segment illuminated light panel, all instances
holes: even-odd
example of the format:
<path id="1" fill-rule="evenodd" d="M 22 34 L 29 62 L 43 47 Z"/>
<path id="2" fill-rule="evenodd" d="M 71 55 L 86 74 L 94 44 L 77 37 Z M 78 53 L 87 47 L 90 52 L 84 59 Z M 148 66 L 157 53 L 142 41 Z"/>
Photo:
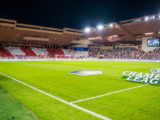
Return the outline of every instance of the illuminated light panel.
<path id="1" fill-rule="evenodd" d="M 88 33 L 92 30 L 89 28 L 85 28 L 84 32 L 85 31 L 87 33 Z"/>
<path id="2" fill-rule="evenodd" d="M 149 19 L 149 17 L 145 17 L 145 19 L 143 20 L 148 21 Z"/>
<path id="3" fill-rule="evenodd" d="M 111 37 L 115 37 L 113 38 L 118 37 L 118 35 L 114 35 Z"/>
<path id="4" fill-rule="evenodd" d="M 152 16 L 151 19 L 155 19 L 155 16 Z"/>
<path id="5" fill-rule="evenodd" d="M 112 27 L 115 25 L 113 24 L 108 25 L 111 27 Z"/>
<path id="6" fill-rule="evenodd" d="M 152 32 L 148 32 L 150 33 L 145 33 L 145 35 L 152 35 L 154 33 Z"/>
<path id="7" fill-rule="evenodd" d="M 145 19 L 143 20 L 147 21 L 152 20 L 156 18 L 155 16 L 150 16 L 152 17 L 145 17 Z"/>
<path id="8" fill-rule="evenodd" d="M 98 25 L 97 28 L 98 30 L 102 30 L 104 27 L 103 25 Z"/>
<path id="9" fill-rule="evenodd" d="M 91 40 L 103 40 L 103 38 L 101 37 L 92 37 L 87 39 Z"/>
<path id="10" fill-rule="evenodd" d="M 135 19 L 137 20 L 133 20 L 133 22 L 139 22 L 143 20 L 141 19 Z"/>

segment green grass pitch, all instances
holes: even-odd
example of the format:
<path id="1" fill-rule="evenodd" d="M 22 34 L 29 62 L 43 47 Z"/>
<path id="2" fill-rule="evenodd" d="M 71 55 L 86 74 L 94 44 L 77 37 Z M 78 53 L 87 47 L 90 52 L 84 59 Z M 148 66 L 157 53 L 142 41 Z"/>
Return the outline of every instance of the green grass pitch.
<path id="1" fill-rule="evenodd" d="M 0 86 L 0 120 L 13 120 L 11 119 L 20 120 L 39 120 L 34 114 L 21 104 L 19 103 L 9 95 L 8 95 L 6 91 L 4 91 Z"/>
<path id="2" fill-rule="evenodd" d="M 33 62 L 29 61 L 27 62 L 0 62 L 0 72 L 17 79 L 21 81 L 53 95 L 69 102 L 89 98 L 95 96 L 104 94 L 137 86 L 143 85 L 143 83 L 131 82 L 126 80 L 122 78 L 122 73 L 125 71 L 132 71 L 139 72 L 148 73 L 150 69 L 160 68 L 160 63 L 152 62 L 139 62 L 131 61 L 133 62 L 107 61 L 49 61 Z M 142 87 L 133 89 L 94 99 L 80 102 L 75 104 L 79 106 L 111 119 L 116 120 L 160 120 L 160 85 L 148 85 Z M 19 83 L 0 74 L 0 86 L 19 102 L 29 109 L 32 112 L 40 119 L 45 120 L 101 120 L 99 118 L 54 99 Z M 103 75 L 83 76 L 74 75 L 67 73 L 74 71 L 78 71 L 81 70 L 93 70 L 102 71 Z"/>

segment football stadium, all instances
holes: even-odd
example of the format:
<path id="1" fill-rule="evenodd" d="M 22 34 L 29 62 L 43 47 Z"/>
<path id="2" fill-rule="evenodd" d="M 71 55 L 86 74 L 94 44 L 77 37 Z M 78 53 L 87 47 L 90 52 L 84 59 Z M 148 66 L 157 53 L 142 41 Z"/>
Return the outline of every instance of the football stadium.
<path id="1" fill-rule="evenodd" d="M 0 18 L 0 120 L 77 120 L 160 120 L 160 14 L 155 14 L 153 15 L 146 16 L 105 24 L 100 24 L 96 27 L 87 27 L 82 30 L 65 27 L 63 29 L 27 24 L 20 23 L 16 20 Z"/>

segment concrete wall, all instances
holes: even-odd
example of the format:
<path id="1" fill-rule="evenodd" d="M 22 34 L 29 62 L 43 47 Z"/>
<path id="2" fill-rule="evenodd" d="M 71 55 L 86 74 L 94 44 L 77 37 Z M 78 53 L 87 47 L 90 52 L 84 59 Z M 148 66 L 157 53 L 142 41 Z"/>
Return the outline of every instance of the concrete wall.
<path id="1" fill-rule="evenodd" d="M 77 45 L 70 45 L 69 48 L 82 47 L 88 48 L 88 45 L 84 44 L 79 44 Z"/>
<path id="2" fill-rule="evenodd" d="M 142 50 L 146 52 L 151 51 L 153 51 L 155 49 L 160 48 L 160 47 L 148 47 L 147 44 L 147 39 L 153 38 L 151 37 L 145 37 L 143 38 L 142 39 Z"/>
<path id="3" fill-rule="evenodd" d="M 75 40 L 71 41 L 70 46 L 69 44 L 69 48 L 81 47 L 85 47 L 88 48 L 88 45 L 95 44 L 93 43 L 89 40 L 87 39 L 82 38 L 78 40 Z"/>

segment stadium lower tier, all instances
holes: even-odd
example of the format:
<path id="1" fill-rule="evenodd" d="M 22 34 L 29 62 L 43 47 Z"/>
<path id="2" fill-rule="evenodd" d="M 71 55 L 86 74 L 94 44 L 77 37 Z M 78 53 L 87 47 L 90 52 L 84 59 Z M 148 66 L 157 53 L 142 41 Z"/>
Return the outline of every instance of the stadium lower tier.
<path id="1" fill-rule="evenodd" d="M 59 58 L 66 59 L 73 58 L 77 59 L 90 58 L 94 58 L 113 59 L 160 59 L 160 48 L 153 50 L 154 51 L 145 52 L 139 49 L 126 47 L 122 48 L 107 49 L 93 48 L 89 49 L 89 51 L 80 51 L 78 52 L 71 49 L 66 49 L 46 48 L 27 47 L 0 47 L 0 57 L 10 57 L 14 58 L 19 57 L 32 57 L 51 58 Z"/>
<path id="2" fill-rule="evenodd" d="M 68 59 L 72 57 L 73 58 L 88 58 L 89 56 L 88 57 L 88 52 L 84 51 L 78 52 L 72 51 L 74 50 L 62 49 L 48 48 L 44 48 L 28 47 L 13 47 L 9 46 L 11 47 L 0 47 L 0 57 L 13 57 L 11 58 L 20 57 L 34 57 L 51 58 L 57 58 Z"/>
<path id="3" fill-rule="evenodd" d="M 0 47 L 0 56 L 6 57 L 7 55 L 8 57 L 12 56 L 10 52 L 4 47 Z"/>
<path id="4" fill-rule="evenodd" d="M 112 49 L 101 50 L 100 53 L 102 55 L 104 55 L 104 58 L 111 59 L 141 59 L 142 57 L 145 53 L 142 51 L 138 49 L 134 48 L 131 48 L 126 47 L 122 48 L 118 48 Z"/>

